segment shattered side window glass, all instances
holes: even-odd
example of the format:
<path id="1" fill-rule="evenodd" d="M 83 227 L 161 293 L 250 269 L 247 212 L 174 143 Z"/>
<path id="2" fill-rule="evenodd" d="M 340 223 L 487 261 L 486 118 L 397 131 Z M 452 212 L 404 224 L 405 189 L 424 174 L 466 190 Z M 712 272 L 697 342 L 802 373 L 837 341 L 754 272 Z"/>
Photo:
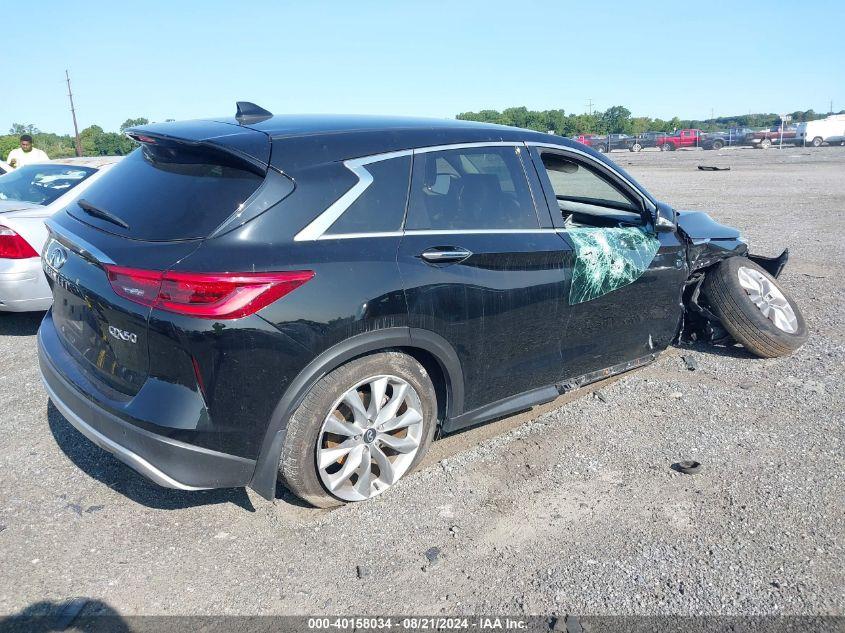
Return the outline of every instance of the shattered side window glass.
<path id="1" fill-rule="evenodd" d="M 634 282 L 647 270 L 659 248 L 659 240 L 653 235 L 637 227 L 603 228 L 568 228 L 567 233 L 575 247 L 576 257 L 572 278 L 569 300 L 570 305 L 592 300 Z"/>

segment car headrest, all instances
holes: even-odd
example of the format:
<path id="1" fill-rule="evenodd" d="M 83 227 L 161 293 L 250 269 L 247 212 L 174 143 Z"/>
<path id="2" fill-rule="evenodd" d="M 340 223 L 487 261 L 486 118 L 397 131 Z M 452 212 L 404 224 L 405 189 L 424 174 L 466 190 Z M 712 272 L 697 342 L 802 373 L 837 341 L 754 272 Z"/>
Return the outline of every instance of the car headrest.
<path id="1" fill-rule="evenodd" d="M 496 196 L 501 194 L 501 189 L 498 177 L 494 174 L 465 174 L 460 178 L 463 189 L 463 193 L 475 196 Z"/>
<path id="2" fill-rule="evenodd" d="M 435 185 L 437 178 L 437 168 L 435 156 L 425 156 L 425 163 L 424 186 L 427 188 L 431 188 Z"/>

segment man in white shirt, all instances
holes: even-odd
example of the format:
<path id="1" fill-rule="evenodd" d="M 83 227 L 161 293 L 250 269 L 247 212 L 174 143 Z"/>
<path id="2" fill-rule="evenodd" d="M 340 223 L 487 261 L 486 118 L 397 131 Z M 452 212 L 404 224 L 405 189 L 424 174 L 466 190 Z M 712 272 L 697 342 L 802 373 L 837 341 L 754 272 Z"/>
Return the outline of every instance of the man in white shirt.
<path id="1" fill-rule="evenodd" d="M 20 147 L 12 150 L 9 154 L 6 162 L 13 168 L 16 169 L 29 164 L 33 164 L 49 162 L 49 158 L 45 152 L 39 149 L 34 148 L 32 138 L 29 134 L 25 134 L 20 137 Z"/>

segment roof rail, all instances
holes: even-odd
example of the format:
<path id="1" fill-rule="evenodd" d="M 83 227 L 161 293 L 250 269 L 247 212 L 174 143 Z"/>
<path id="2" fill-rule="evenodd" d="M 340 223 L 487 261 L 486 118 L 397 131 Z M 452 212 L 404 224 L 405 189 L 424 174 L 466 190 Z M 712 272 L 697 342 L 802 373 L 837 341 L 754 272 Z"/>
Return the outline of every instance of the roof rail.
<path id="1" fill-rule="evenodd" d="M 261 122 L 272 117 L 272 113 L 251 102 L 241 101 L 236 102 L 237 109 L 235 118 L 241 125 Z"/>

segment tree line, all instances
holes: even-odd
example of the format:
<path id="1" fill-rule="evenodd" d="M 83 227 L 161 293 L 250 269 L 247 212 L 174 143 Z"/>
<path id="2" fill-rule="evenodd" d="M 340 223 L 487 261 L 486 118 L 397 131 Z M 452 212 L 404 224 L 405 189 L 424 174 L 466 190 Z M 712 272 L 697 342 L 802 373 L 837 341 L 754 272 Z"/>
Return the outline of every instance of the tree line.
<path id="1" fill-rule="evenodd" d="M 19 139 L 22 134 L 30 134 L 33 138 L 34 146 L 46 152 L 50 158 L 63 158 L 76 156 L 75 143 L 73 135 L 62 135 L 41 131 L 35 125 L 15 123 L 11 127 L 8 135 L 0 135 L 0 159 L 4 160 L 10 151 L 19 146 Z M 83 156 L 126 155 L 139 145 L 123 133 L 130 127 L 149 123 L 148 119 L 141 117 L 127 120 L 120 127 L 120 132 L 106 132 L 99 125 L 92 125 L 80 131 L 80 137 Z"/>
<path id="2" fill-rule="evenodd" d="M 563 136 L 571 136 L 579 134 L 604 134 L 613 133 L 636 134 L 648 131 L 670 132 L 678 129 L 691 128 L 713 131 L 734 127 L 767 128 L 779 124 L 781 115 L 774 113 L 760 113 L 721 117 L 703 120 L 673 118 L 668 120 L 648 117 L 633 117 L 631 111 L 623 106 L 613 106 L 604 111 L 580 114 L 566 114 L 563 109 L 545 110 L 532 110 L 522 106 L 496 110 L 482 110 L 478 112 L 464 112 L 457 115 L 458 120 L 478 121 L 520 127 L 543 132 L 551 132 Z M 811 110 L 791 112 L 793 123 L 823 118 L 828 115 Z M 839 113 L 845 114 L 845 109 Z"/>

